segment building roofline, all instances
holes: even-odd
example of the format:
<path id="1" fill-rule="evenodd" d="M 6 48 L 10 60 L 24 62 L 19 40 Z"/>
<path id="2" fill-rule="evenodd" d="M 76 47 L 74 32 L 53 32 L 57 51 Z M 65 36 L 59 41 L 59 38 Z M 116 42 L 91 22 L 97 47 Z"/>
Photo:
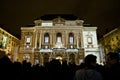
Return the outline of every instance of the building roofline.
<path id="1" fill-rule="evenodd" d="M 5 33 L 6 33 L 15 38 L 18 40 L 19 40 L 19 39 L 8 32 L 4 29 L 3 30 L 0 26 L 0 30 L 5 31 Z"/>
<path id="2" fill-rule="evenodd" d="M 119 29 L 117 28 L 114 29 L 103 36 L 104 37 L 105 37 L 111 34 L 117 30 Z"/>

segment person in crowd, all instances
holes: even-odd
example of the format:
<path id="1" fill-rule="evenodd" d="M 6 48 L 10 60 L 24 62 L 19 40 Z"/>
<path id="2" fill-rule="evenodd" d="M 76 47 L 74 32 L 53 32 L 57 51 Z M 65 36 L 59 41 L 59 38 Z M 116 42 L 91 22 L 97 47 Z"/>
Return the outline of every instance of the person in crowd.
<path id="1" fill-rule="evenodd" d="M 105 72 L 104 76 L 104 80 L 120 80 L 120 68 L 119 57 L 119 53 L 113 52 L 109 52 L 107 55 L 106 60 L 105 70 L 104 74 Z"/>
<path id="2" fill-rule="evenodd" d="M 12 68 L 12 62 L 11 61 L 5 53 L 4 51 L 0 51 L 0 79 L 2 80 L 3 79 L 4 80 L 11 79 L 12 74 L 11 73 L 13 69 Z M 8 77 L 5 77 L 6 76 Z"/>
<path id="3" fill-rule="evenodd" d="M 96 62 L 97 57 L 96 56 L 92 54 L 88 54 L 84 59 L 84 61 L 85 67 L 81 69 L 78 69 L 75 74 L 74 79 L 77 80 L 103 80 L 101 73 L 96 70 L 97 63 Z"/>

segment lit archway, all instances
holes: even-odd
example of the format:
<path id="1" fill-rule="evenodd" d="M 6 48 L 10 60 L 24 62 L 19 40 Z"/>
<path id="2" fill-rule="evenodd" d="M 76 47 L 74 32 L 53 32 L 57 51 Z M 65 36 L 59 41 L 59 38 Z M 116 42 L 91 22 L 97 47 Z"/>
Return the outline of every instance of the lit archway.
<path id="1" fill-rule="evenodd" d="M 62 54 L 57 54 L 55 59 L 60 61 L 61 65 L 62 64 L 62 60 L 63 60 Z"/>
<path id="2" fill-rule="evenodd" d="M 48 61 L 49 63 L 49 54 L 48 53 L 44 53 L 43 58 L 43 62 L 45 65 Z"/>
<path id="3" fill-rule="evenodd" d="M 69 59 L 70 63 L 73 63 L 71 64 L 75 63 L 75 55 L 76 54 L 72 53 L 69 55 Z"/>

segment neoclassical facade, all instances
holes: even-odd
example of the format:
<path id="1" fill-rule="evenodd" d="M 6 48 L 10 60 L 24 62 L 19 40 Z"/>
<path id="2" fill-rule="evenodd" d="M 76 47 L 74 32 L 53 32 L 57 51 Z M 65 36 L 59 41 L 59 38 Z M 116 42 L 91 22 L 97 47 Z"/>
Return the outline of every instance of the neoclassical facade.
<path id="1" fill-rule="evenodd" d="M 38 64 L 43 65 L 53 59 L 59 59 L 60 61 L 65 60 L 69 63 L 81 64 L 80 63 L 84 61 L 83 60 L 84 57 L 89 54 L 93 54 L 97 56 L 97 62 L 100 63 L 101 61 L 100 55 L 100 51 L 98 47 L 97 37 L 96 33 L 97 27 L 94 26 L 90 27 L 89 26 L 87 27 L 83 25 L 84 21 L 82 20 L 66 20 L 63 18 L 59 17 L 52 20 L 34 20 L 35 26 L 29 27 L 21 27 L 21 38 L 20 51 L 18 59 L 20 61 L 26 60 L 31 62 L 33 64 L 40 63 Z"/>

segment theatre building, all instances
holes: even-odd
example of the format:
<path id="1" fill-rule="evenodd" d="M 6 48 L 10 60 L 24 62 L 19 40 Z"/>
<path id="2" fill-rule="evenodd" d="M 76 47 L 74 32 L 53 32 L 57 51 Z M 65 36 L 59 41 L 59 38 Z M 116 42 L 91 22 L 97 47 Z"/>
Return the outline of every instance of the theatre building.
<path id="1" fill-rule="evenodd" d="M 58 59 L 62 62 L 64 60 L 68 61 L 67 62 L 67 63 L 71 63 L 80 64 L 83 60 L 84 57 L 89 54 L 93 54 L 97 56 L 97 62 L 100 63 L 101 61 L 100 55 L 100 51 L 98 47 L 97 37 L 96 33 L 97 27 L 95 26 L 90 26 L 92 27 L 86 26 L 84 26 L 83 22 L 85 21 L 76 19 L 77 20 L 67 20 L 61 17 L 57 17 L 51 20 L 45 20 L 39 19 L 34 21 L 34 23 L 35 25 L 31 27 L 21 27 L 21 41 L 20 48 L 19 59 L 18 60 L 22 62 L 24 60 L 28 60 L 26 61 L 33 63 L 31 64 L 35 64 L 39 63 L 40 65 L 44 65 L 45 63 L 50 61 L 53 59 Z"/>

